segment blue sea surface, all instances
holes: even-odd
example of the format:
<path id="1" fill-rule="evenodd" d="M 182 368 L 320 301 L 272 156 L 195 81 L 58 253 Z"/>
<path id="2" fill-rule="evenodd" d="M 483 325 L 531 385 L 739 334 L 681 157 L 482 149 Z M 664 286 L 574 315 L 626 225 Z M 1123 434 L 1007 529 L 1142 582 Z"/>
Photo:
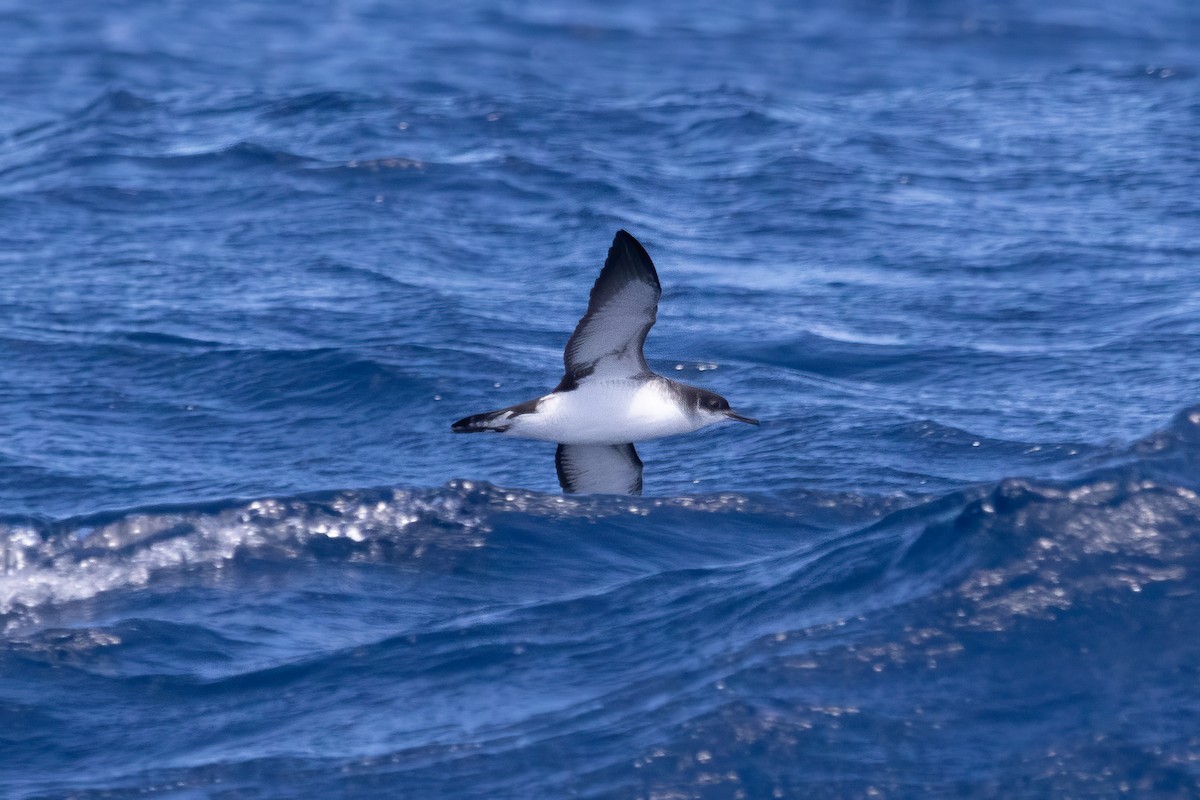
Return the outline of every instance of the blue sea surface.
<path id="1" fill-rule="evenodd" d="M 0 798 L 489 798 L 1198 797 L 1200 776 L 1200 6 L 1190 0 L 851 0 L 847 2 L 467 2 L 0 3 L 0 780 Z M 550 443 L 450 434 L 454 419 L 538 396 L 560 380 L 562 351 L 617 229 L 637 235 L 654 259 L 665 290 L 646 356 L 659 373 L 719 392 L 763 426 L 726 425 L 643 445 L 645 497 L 561 495 Z"/>

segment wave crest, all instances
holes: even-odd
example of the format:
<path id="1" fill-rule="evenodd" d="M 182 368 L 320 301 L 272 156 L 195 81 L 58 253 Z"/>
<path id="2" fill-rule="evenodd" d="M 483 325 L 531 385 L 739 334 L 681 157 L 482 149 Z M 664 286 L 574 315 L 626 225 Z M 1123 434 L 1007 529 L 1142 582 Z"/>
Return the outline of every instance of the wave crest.
<path id="1" fill-rule="evenodd" d="M 420 557 L 430 548 L 481 546 L 487 527 L 478 511 L 478 496 L 471 492 L 393 489 L 350 491 L 291 498 L 269 498 L 199 507 L 158 508 L 49 522 L 36 521 L 0 523 L 0 615 L 39 605 L 85 599 L 116 588 L 144 586 L 159 572 L 198 565 L 218 567 L 245 553 L 273 559 L 300 558 L 322 544 L 340 544 L 348 557 Z"/>

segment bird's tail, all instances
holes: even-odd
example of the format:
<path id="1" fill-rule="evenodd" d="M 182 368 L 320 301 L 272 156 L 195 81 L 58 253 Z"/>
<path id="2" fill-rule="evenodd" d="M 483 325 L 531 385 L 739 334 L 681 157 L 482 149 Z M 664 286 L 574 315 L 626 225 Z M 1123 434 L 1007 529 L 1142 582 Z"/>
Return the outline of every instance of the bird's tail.
<path id="1" fill-rule="evenodd" d="M 502 433 L 510 427 L 509 419 L 512 415 L 510 409 L 502 409 L 469 416 L 454 423 L 451 427 L 452 432 L 461 433 L 483 432 L 488 431 Z"/>

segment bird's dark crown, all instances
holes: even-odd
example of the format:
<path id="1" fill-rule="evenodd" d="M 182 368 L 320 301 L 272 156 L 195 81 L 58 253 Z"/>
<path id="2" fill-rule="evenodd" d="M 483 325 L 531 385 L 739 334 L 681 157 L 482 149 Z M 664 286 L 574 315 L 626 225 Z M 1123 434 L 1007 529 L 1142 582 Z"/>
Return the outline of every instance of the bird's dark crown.
<path id="1" fill-rule="evenodd" d="M 678 394 L 685 404 L 700 411 L 725 412 L 730 410 L 730 404 L 725 398 L 711 391 L 683 384 L 672 382 L 672 387 Z"/>

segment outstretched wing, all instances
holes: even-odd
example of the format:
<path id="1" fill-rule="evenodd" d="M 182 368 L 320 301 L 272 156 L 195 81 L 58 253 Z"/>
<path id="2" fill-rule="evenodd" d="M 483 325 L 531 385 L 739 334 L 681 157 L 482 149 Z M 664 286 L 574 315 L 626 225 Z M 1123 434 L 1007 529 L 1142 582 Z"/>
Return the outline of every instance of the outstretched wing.
<path id="1" fill-rule="evenodd" d="M 565 493 L 598 493 L 640 495 L 642 491 L 642 479 L 643 465 L 632 444 L 606 445 L 573 445 L 559 444 L 557 450 L 555 460 L 560 485 Z"/>
<path id="2" fill-rule="evenodd" d="M 591 292 L 587 311 L 577 325 L 567 344 L 564 355 L 566 372 L 563 382 L 564 388 L 573 386 L 589 376 L 621 378 L 648 372 L 649 368 L 643 356 L 643 346 L 648 332 L 655 322 L 661 288 L 654 265 L 642 245 L 626 231 L 620 229 L 615 237 L 604 266 Z"/>

